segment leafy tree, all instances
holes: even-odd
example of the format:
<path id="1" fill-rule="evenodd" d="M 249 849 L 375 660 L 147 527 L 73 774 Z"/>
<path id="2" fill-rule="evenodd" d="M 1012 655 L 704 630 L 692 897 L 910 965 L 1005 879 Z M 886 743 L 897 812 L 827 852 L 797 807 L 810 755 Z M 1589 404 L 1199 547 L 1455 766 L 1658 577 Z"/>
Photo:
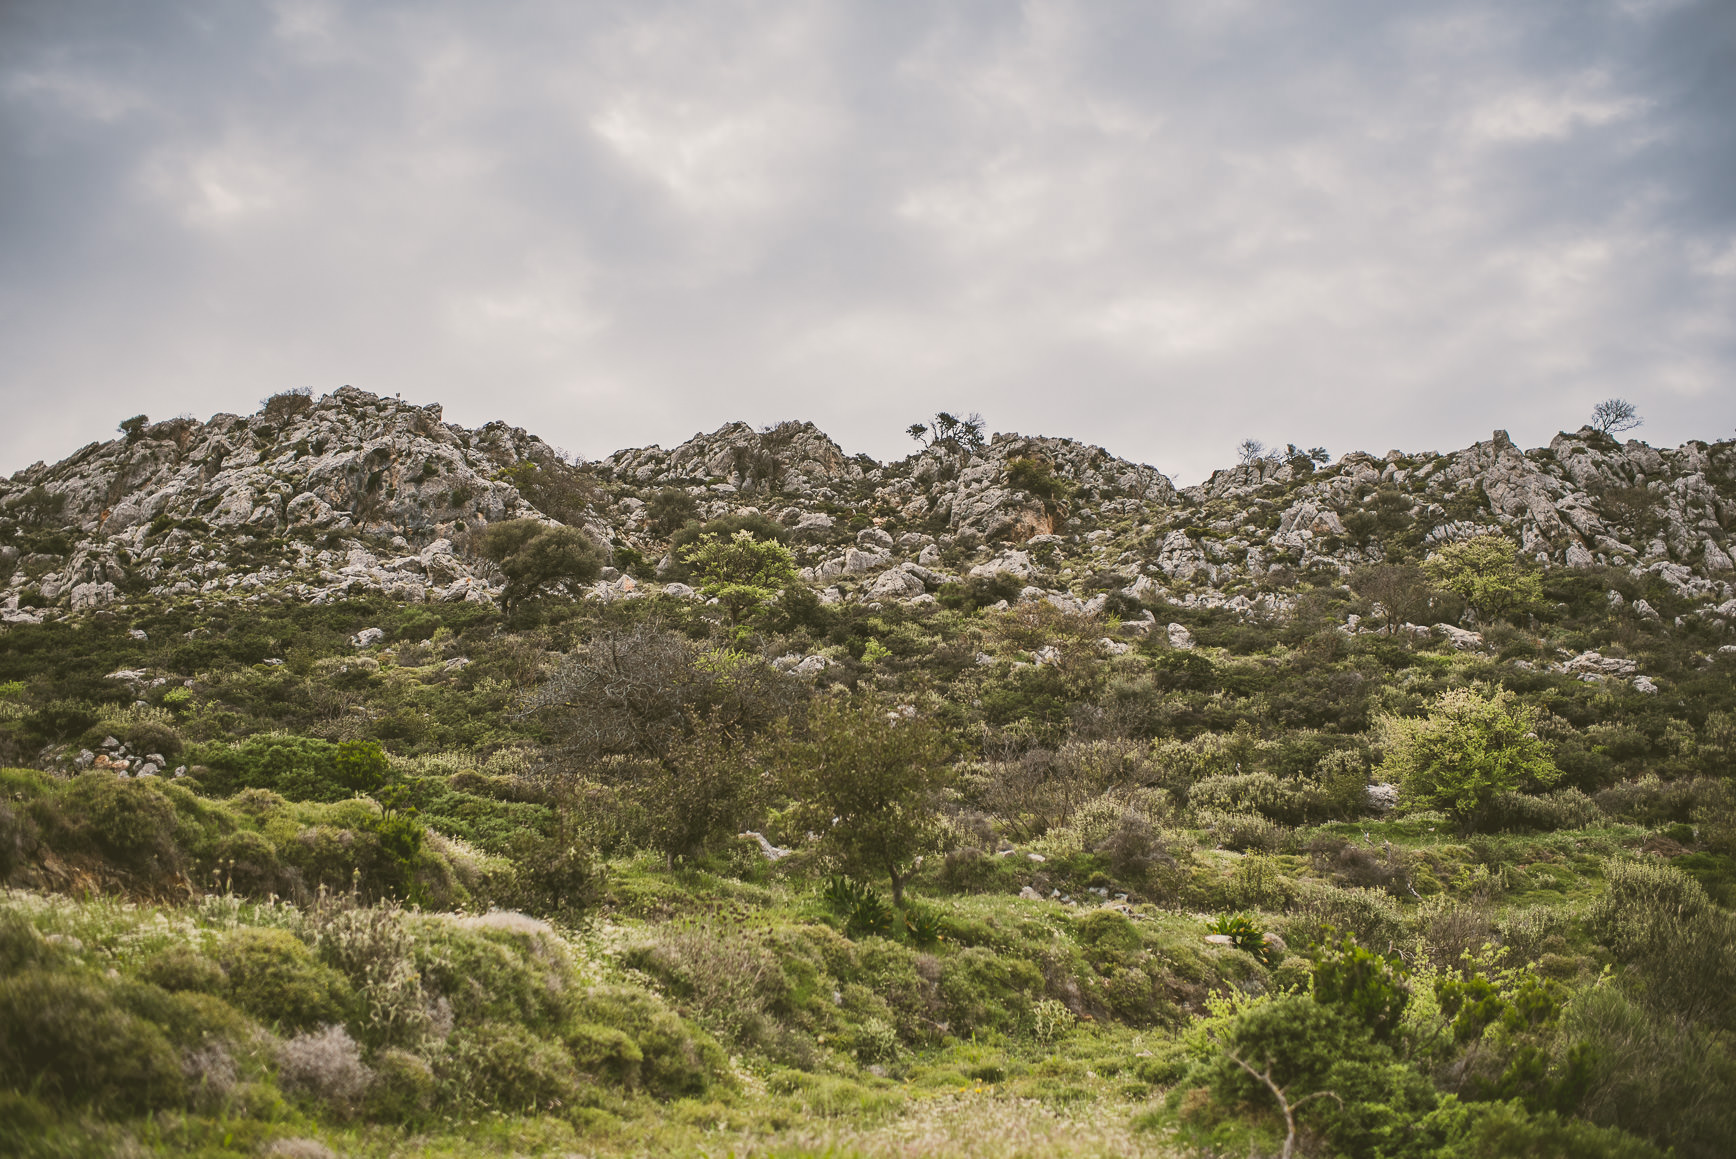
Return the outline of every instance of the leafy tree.
<path id="1" fill-rule="evenodd" d="M 1399 782 L 1408 796 L 1425 805 L 1442 807 L 1455 815 L 1469 832 L 1498 795 L 1533 785 L 1549 786 L 1561 776 L 1544 743 L 1535 735 L 1538 709 L 1520 703 L 1513 693 L 1502 689 L 1491 693 L 1474 688 L 1448 689 L 1433 700 L 1427 718 L 1383 717 L 1379 722 L 1385 754 L 1380 771 L 1386 779 Z"/>
<path id="2" fill-rule="evenodd" d="M 648 821 L 652 846 L 664 853 L 671 869 L 676 859 L 691 857 L 703 852 L 714 840 L 738 833 L 758 781 L 745 757 L 742 745 L 717 710 L 705 719 L 692 719 L 688 735 L 673 744 L 664 759 L 639 771 L 630 789 Z"/>
<path id="3" fill-rule="evenodd" d="M 1424 562 L 1424 569 L 1436 583 L 1464 599 L 1475 610 L 1481 622 L 1497 618 L 1531 607 L 1542 598 L 1542 583 L 1537 571 L 1519 558 L 1518 546 L 1501 534 L 1486 534 L 1443 545 Z"/>
<path id="4" fill-rule="evenodd" d="M 941 446 L 958 453 L 975 454 L 986 445 L 985 424 L 980 414 L 972 413 L 962 419 L 944 411 L 936 414 L 931 424 L 915 423 L 906 428 L 906 433 L 919 442 L 929 446 Z"/>
<path id="5" fill-rule="evenodd" d="M 533 519 L 516 519 L 489 525 L 478 538 L 477 546 L 480 553 L 497 564 L 506 580 L 505 603 L 510 608 L 548 584 L 563 583 L 573 586 L 594 580 L 602 569 L 602 552 L 583 532 L 571 527 L 548 525 Z"/>
<path id="6" fill-rule="evenodd" d="M 652 530 L 663 535 L 671 535 L 698 515 L 698 503 L 694 496 L 681 488 L 665 487 L 656 492 L 647 505 L 647 521 Z"/>
<path id="7" fill-rule="evenodd" d="M 1350 584 L 1353 591 L 1379 607 L 1378 614 L 1386 634 L 1395 634 L 1402 625 L 1408 622 L 1420 622 L 1428 612 L 1434 593 L 1424 570 L 1411 565 L 1381 564 L 1365 568 L 1353 575 Z"/>
<path id="8" fill-rule="evenodd" d="M 671 534 L 669 550 L 672 566 L 661 571 L 667 578 L 692 580 L 693 570 L 684 560 L 683 551 L 709 534 L 723 540 L 731 538 L 739 531 L 747 529 L 756 539 L 783 544 L 789 542 L 789 528 L 761 514 L 731 513 L 702 523 L 690 521 Z"/>
<path id="9" fill-rule="evenodd" d="M 788 713 L 805 687 L 799 679 L 785 675 L 757 657 L 705 650 L 688 638 L 651 621 L 627 629 L 602 632 L 565 658 L 553 676 L 528 695 L 526 710 L 549 712 L 549 725 L 572 758 L 589 762 L 602 755 L 664 758 L 681 739 L 691 734 L 693 721 L 717 718 L 739 737 L 760 729 Z"/>
<path id="10" fill-rule="evenodd" d="M 334 772 L 339 782 L 353 792 L 370 795 L 375 794 L 386 781 L 390 773 L 390 766 L 381 745 L 375 740 L 350 740 L 339 743 L 332 758 Z"/>
<path id="11" fill-rule="evenodd" d="M 144 431 L 149 422 L 148 417 L 144 414 L 139 414 L 122 421 L 117 428 L 120 432 L 126 436 L 128 443 L 136 442 L 143 437 Z"/>
<path id="12" fill-rule="evenodd" d="M 933 848 L 940 829 L 934 797 L 947 781 L 946 750 L 942 733 L 925 719 L 876 706 L 870 702 L 821 701 L 809 709 L 804 736 L 787 738 L 778 755 L 786 788 L 810 829 L 821 834 L 824 845 L 851 871 L 884 873 L 890 882 L 894 904 L 900 904 L 917 856 Z"/>
<path id="13" fill-rule="evenodd" d="M 546 452 L 541 460 L 525 459 L 495 473 L 495 479 L 510 483 L 539 511 L 565 524 L 577 524 L 585 519 L 588 506 L 600 496 L 594 477 L 588 466 L 570 464 Z"/>
<path id="14" fill-rule="evenodd" d="M 1591 425 L 1606 436 L 1643 426 L 1643 420 L 1632 403 L 1620 398 L 1611 398 L 1597 404 L 1593 412 Z"/>
<path id="15" fill-rule="evenodd" d="M 744 615 L 774 602 L 796 579 L 793 554 L 777 541 L 757 539 L 748 529 L 741 529 L 726 540 L 709 534 L 681 550 L 681 558 L 700 580 L 700 589 L 706 596 L 716 598 L 729 612 L 732 624 L 739 622 Z"/>

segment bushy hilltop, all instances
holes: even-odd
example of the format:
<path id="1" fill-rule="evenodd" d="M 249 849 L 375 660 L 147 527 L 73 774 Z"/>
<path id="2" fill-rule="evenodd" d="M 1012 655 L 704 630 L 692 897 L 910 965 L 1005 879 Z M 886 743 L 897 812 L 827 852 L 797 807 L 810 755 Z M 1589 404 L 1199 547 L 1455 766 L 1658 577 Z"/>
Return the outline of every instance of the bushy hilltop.
<path id="1" fill-rule="evenodd" d="M 922 447 L 896 463 L 849 455 L 813 424 L 743 425 L 585 463 L 502 423 L 468 431 L 427 408 L 350 389 L 272 396 L 255 415 L 120 424 L 124 435 L 0 484 L 0 1154 L 811 1156 L 1345 1155 L 1358 1159 L 1467 1159 L 1485 1156 L 1723 1159 L 1736 1132 L 1736 574 L 1736 443 L 1660 449 L 1582 429 L 1525 452 L 1503 435 L 1450 454 L 1255 454 L 1192 488 L 1076 440 L 981 433 L 940 415 Z"/>
<path id="2" fill-rule="evenodd" d="M 4 615 L 13 622 L 76 612 L 142 596 L 315 602 L 375 592 L 411 601 L 497 600 L 501 577 L 465 547 L 479 527 L 527 516 L 579 526 L 609 551 L 615 568 L 590 594 L 604 599 L 637 594 L 672 570 L 668 539 L 678 527 L 656 516 L 656 501 L 678 492 L 691 518 L 761 513 L 789 529 L 807 580 L 829 600 L 924 600 L 949 582 L 1000 575 L 1020 581 L 1014 597 L 1100 610 L 1115 593 L 1257 614 L 1280 612 L 1299 581 L 1342 576 L 1367 563 L 1415 558 L 1442 543 L 1492 532 L 1510 537 L 1546 568 L 1618 567 L 1658 581 L 1681 605 L 1672 613 L 1726 620 L 1735 613 L 1731 529 L 1736 520 L 1736 443 L 1692 441 L 1670 450 L 1614 440 L 1587 427 L 1525 452 L 1503 433 L 1452 454 L 1352 453 L 1324 466 L 1303 454 L 1257 458 L 1179 491 L 1160 471 L 1070 439 L 997 434 L 984 445 L 942 439 L 897 463 L 850 455 L 809 422 L 758 429 L 736 422 L 670 449 L 625 449 L 592 464 L 574 464 L 538 437 L 498 422 L 473 430 L 443 422 L 439 405 L 421 407 L 347 387 L 316 400 L 300 394 L 277 395 L 253 415 L 131 423 L 126 437 L 90 445 L 55 465 L 36 464 L 0 484 L 0 508 L 11 536 L 0 549 Z"/>

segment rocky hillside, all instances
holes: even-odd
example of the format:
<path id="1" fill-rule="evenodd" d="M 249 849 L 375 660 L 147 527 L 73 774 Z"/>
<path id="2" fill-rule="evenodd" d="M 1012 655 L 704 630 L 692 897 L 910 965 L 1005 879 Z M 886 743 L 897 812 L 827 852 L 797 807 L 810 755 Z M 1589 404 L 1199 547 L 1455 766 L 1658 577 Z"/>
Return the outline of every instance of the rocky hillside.
<path id="1" fill-rule="evenodd" d="M 1658 577 L 1683 605 L 1676 613 L 1726 620 L 1736 614 L 1732 529 L 1736 527 L 1736 443 L 1693 441 L 1671 450 L 1615 440 L 1586 428 L 1523 451 L 1503 433 L 1452 454 L 1350 453 L 1325 466 L 1299 452 L 1220 470 L 1201 485 L 1178 490 L 1160 471 L 1069 439 L 999 434 L 980 447 L 940 441 L 897 463 L 850 455 L 809 422 L 758 430 L 737 422 L 674 447 L 621 450 L 593 464 L 572 464 L 535 435 L 495 422 L 474 431 L 443 422 L 439 405 L 420 407 L 346 387 L 319 399 L 279 394 L 253 415 L 131 424 L 130 434 L 0 481 L 0 607 L 7 622 L 37 622 L 146 596 L 169 599 L 316 602 L 376 592 L 411 601 L 496 600 L 501 590 L 491 567 L 465 551 L 467 533 L 494 521 L 529 516 L 578 525 L 610 549 L 615 566 L 586 596 L 608 599 L 646 594 L 668 570 L 668 528 L 652 517 L 653 502 L 681 492 L 698 518 L 761 513 L 789 528 L 807 579 L 826 600 L 930 600 L 943 585 L 972 577 L 1017 579 L 1022 599 L 1046 599 L 1070 611 L 1097 612 L 1115 595 L 1263 615 L 1282 613 L 1300 580 L 1330 578 L 1382 560 L 1415 559 L 1443 542 L 1493 531 L 1509 536 L 1547 568 L 1619 567 Z"/>

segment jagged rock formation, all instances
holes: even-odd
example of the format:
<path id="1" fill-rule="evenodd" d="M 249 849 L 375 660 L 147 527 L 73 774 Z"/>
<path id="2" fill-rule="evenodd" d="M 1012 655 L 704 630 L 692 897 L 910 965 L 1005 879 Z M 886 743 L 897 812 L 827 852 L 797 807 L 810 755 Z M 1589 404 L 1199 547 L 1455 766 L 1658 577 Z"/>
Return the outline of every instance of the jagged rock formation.
<path id="1" fill-rule="evenodd" d="M 475 431 L 442 422 L 439 406 L 418 407 L 346 387 L 318 400 L 280 395 L 254 415 L 162 422 L 0 481 L 0 516 L 11 537 L 0 541 L 0 614 L 13 621 L 77 613 L 130 597 L 322 601 L 375 591 L 406 600 L 494 599 L 500 591 L 492 569 L 463 550 L 466 533 L 501 518 L 535 517 L 577 524 L 614 553 L 614 568 L 586 595 L 610 599 L 656 591 L 652 566 L 667 555 L 667 528 L 654 529 L 649 506 L 660 490 L 690 494 L 702 518 L 753 511 L 789 527 L 805 577 L 828 600 L 930 602 L 941 585 L 973 577 L 1015 580 L 1021 599 L 1043 599 L 1072 614 L 1096 614 L 1110 598 L 1222 608 L 1252 618 L 1284 615 L 1298 581 L 1335 581 L 1355 568 L 1490 530 L 1510 537 L 1547 568 L 1620 567 L 1651 574 L 1719 623 L 1736 616 L 1732 530 L 1736 525 L 1736 442 L 1690 442 L 1672 450 L 1615 441 L 1587 428 L 1524 452 L 1503 433 L 1453 454 L 1352 453 L 1324 468 L 1301 456 L 1243 464 L 1179 492 L 1161 472 L 1071 439 L 999 435 L 979 449 L 936 443 L 896 463 L 849 455 L 810 422 L 759 429 L 736 422 L 672 448 L 632 448 L 576 468 L 536 436 L 495 422 Z M 692 589 L 672 582 L 661 590 L 688 599 Z"/>

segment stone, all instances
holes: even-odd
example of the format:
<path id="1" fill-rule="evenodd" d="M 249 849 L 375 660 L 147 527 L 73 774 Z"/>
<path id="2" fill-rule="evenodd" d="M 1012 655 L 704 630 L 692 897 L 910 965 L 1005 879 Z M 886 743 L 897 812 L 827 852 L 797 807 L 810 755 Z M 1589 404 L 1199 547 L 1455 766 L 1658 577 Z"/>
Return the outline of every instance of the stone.
<path id="1" fill-rule="evenodd" d="M 866 550 L 851 548 L 846 551 L 844 558 L 844 571 L 853 574 L 865 573 L 885 566 L 892 561 L 888 551 Z"/>
<path id="2" fill-rule="evenodd" d="M 1634 601 L 1633 608 L 1636 614 L 1643 618 L 1650 619 L 1659 619 L 1659 614 L 1649 602 L 1642 598 Z"/>
<path id="3" fill-rule="evenodd" d="M 1234 946 L 1234 939 L 1228 934 L 1214 934 L 1205 935 L 1204 940 L 1207 944 L 1222 946 Z"/>
<path id="4" fill-rule="evenodd" d="M 909 572 L 901 569 L 890 569 L 879 575 L 866 591 L 870 599 L 899 599 L 923 594 L 925 590 L 922 580 Z"/>
<path id="5" fill-rule="evenodd" d="M 694 588 L 684 583 L 674 582 L 663 585 L 663 593 L 671 597 L 682 599 L 691 599 L 697 594 Z"/>
<path id="6" fill-rule="evenodd" d="M 935 545 L 931 543 L 922 548 L 918 556 L 918 563 L 926 567 L 932 567 L 941 562 L 941 550 Z"/>
<path id="7" fill-rule="evenodd" d="M 1644 675 L 1638 675 L 1633 678 L 1632 685 L 1636 691 L 1649 694 L 1655 694 L 1658 690 L 1657 685 L 1648 677 Z"/>
<path id="8" fill-rule="evenodd" d="M 860 531 L 856 537 L 858 546 L 870 550 L 880 549 L 889 551 L 893 546 L 893 540 L 891 535 L 878 527 L 869 527 Z"/>
<path id="9" fill-rule="evenodd" d="M 385 634 L 382 629 L 375 627 L 369 627 L 361 630 L 349 639 L 352 646 L 359 648 L 370 647 L 382 641 Z"/>
<path id="10" fill-rule="evenodd" d="M 1400 790 L 1398 785 L 1390 783 L 1375 783 L 1367 786 L 1365 790 L 1365 799 L 1371 808 L 1384 812 L 1396 807 L 1400 798 Z"/>
<path id="11" fill-rule="evenodd" d="M 119 595 L 114 583 L 105 581 L 101 583 L 88 582 L 72 586 L 70 593 L 70 605 L 73 610 L 85 610 L 104 607 L 114 602 Z"/>
<path id="12" fill-rule="evenodd" d="M 1018 895 L 1021 899 L 1039 901 L 1043 900 L 1042 895 L 1031 886 L 1027 885 L 1021 889 Z"/>
<path id="13" fill-rule="evenodd" d="M 1189 630 L 1183 624 L 1171 622 L 1167 626 L 1167 635 L 1170 646 L 1176 649 L 1187 650 L 1195 647 L 1195 642 Z"/>
<path id="14" fill-rule="evenodd" d="M 1457 650 L 1473 650 L 1478 648 L 1484 643 L 1481 633 L 1470 631 L 1451 624 L 1439 623 L 1434 626 L 1434 630 L 1444 638 L 1450 646 Z"/>

